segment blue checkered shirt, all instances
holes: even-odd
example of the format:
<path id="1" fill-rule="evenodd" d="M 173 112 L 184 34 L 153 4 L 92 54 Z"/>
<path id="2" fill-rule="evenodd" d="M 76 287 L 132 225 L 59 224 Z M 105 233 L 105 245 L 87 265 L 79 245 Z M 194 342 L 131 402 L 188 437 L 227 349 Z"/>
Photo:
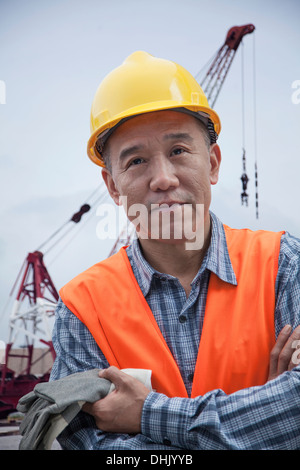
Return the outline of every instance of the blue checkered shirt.
<path id="1" fill-rule="evenodd" d="M 141 433 L 134 436 L 125 434 L 105 433 L 96 428 L 93 418 L 82 411 L 58 438 L 63 449 L 143 450 L 162 449 L 300 449 L 300 408 L 298 402 L 300 394 L 300 365 L 261 387 L 253 387 L 228 395 L 217 389 L 197 398 L 169 398 L 162 394 L 150 392 L 144 404 L 141 425 Z M 188 298 L 182 286 L 175 277 L 155 271 L 143 257 L 137 239 L 126 249 L 134 274 L 181 372 L 187 391 L 190 396 L 199 343 L 202 329 L 210 271 L 214 273 L 227 283 L 237 284 L 236 278 L 229 257 L 223 225 L 215 215 L 211 212 L 212 226 L 211 243 L 200 268 L 191 285 L 192 289 Z M 53 334 L 53 341 L 57 356 L 51 372 L 51 381 L 73 373 L 93 368 L 106 368 L 109 364 L 90 333 L 74 314 L 60 300 L 56 313 L 56 319 Z M 300 270 L 299 265 L 300 241 L 287 233 L 282 236 L 276 287 L 275 330 L 277 335 L 284 325 L 290 324 L 294 327 L 299 324 L 300 304 Z M 180 321 L 183 315 L 187 318 L 185 322 Z"/>

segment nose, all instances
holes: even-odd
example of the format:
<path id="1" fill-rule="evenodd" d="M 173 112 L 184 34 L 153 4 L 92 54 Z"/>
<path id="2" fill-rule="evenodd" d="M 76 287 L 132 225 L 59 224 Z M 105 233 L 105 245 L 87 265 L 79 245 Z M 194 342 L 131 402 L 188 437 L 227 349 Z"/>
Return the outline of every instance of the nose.
<path id="1" fill-rule="evenodd" d="M 178 187 L 179 181 L 177 176 L 173 165 L 168 158 L 162 156 L 158 156 L 155 160 L 151 166 L 150 185 L 150 189 L 153 191 L 165 191 L 169 189 Z"/>

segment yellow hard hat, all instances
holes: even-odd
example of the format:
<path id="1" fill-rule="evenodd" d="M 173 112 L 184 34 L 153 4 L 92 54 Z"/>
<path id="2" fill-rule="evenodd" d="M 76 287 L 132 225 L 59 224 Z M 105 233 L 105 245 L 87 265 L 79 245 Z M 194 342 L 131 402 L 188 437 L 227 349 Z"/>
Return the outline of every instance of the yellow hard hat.
<path id="1" fill-rule="evenodd" d="M 221 130 L 220 120 L 216 112 L 211 109 L 202 88 L 190 73 L 181 66 L 171 61 L 155 57 L 143 51 L 137 51 L 130 55 L 122 64 L 107 75 L 98 87 L 92 104 L 91 115 L 91 135 L 88 143 L 87 152 L 90 159 L 99 166 L 105 167 L 102 157 L 102 150 L 105 142 L 117 125 L 121 124 L 124 120 L 144 113 L 170 109 L 191 113 L 206 123 L 211 137 L 211 142 L 215 142 Z"/>

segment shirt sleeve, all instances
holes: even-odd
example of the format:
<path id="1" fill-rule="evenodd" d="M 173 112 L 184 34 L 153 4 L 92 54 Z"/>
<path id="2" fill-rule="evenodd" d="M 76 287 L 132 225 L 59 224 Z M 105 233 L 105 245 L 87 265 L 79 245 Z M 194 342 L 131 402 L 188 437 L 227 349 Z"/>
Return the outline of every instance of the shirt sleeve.
<path id="1" fill-rule="evenodd" d="M 50 380 L 56 380 L 62 377 L 78 372 L 95 368 L 107 368 L 109 365 L 105 357 L 89 331 L 83 323 L 59 300 L 56 312 L 56 317 L 53 332 L 53 343 L 56 353 L 56 357 L 51 372 Z M 170 446 L 154 442 L 151 438 L 138 434 L 134 436 L 126 434 L 108 433 L 103 432 L 96 427 L 93 417 L 81 411 L 57 438 L 63 450 L 137 450 L 170 449 Z"/>
<path id="2" fill-rule="evenodd" d="M 286 232 L 281 239 L 281 245 L 278 263 L 278 271 L 276 281 L 275 327 L 277 336 L 281 330 L 286 324 L 290 324 L 294 328 L 299 325 L 300 321 L 300 240 Z"/>
<path id="3" fill-rule="evenodd" d="M 155 441 L 192 450 L 295 450 L 300 448 L 300 410 L 299 406 L 300 384 L 300 368 L 296 367 L 293 371 L 285 373 L 263 386 L 244 389 L 229 395 L 220 390 L 209 392 L 205 395 L 193 399 L 183 398 L 169 398 L 161 394 L 151 392 L 146 399 L 143 410 L 141 428 L 144 435 Z"/>

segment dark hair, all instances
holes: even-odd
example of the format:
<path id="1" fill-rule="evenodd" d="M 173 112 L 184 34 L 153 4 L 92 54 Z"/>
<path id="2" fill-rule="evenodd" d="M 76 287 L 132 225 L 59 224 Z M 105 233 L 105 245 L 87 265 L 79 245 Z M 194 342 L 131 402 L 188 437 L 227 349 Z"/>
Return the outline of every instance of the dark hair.
<path id="1" fill-rule="evenodd" d="M 201 132 L 204 138 L 205 142 L 206 145 L 208 149 L 210 149 L 211 141 L 211 139 L 209 131 L 207 127 L 201 120 L 197 119 L 198 124 L 201 130 Z"/>
<path id="2" fill-rule="evenodd" d="M 103 148 L 102 153 L 102 159 L 104 162 L 105 166 L 111 174 L 112 169 L 111 164 L 110 153 L 108 147 L 107 142 L 106 142 Z"/>

